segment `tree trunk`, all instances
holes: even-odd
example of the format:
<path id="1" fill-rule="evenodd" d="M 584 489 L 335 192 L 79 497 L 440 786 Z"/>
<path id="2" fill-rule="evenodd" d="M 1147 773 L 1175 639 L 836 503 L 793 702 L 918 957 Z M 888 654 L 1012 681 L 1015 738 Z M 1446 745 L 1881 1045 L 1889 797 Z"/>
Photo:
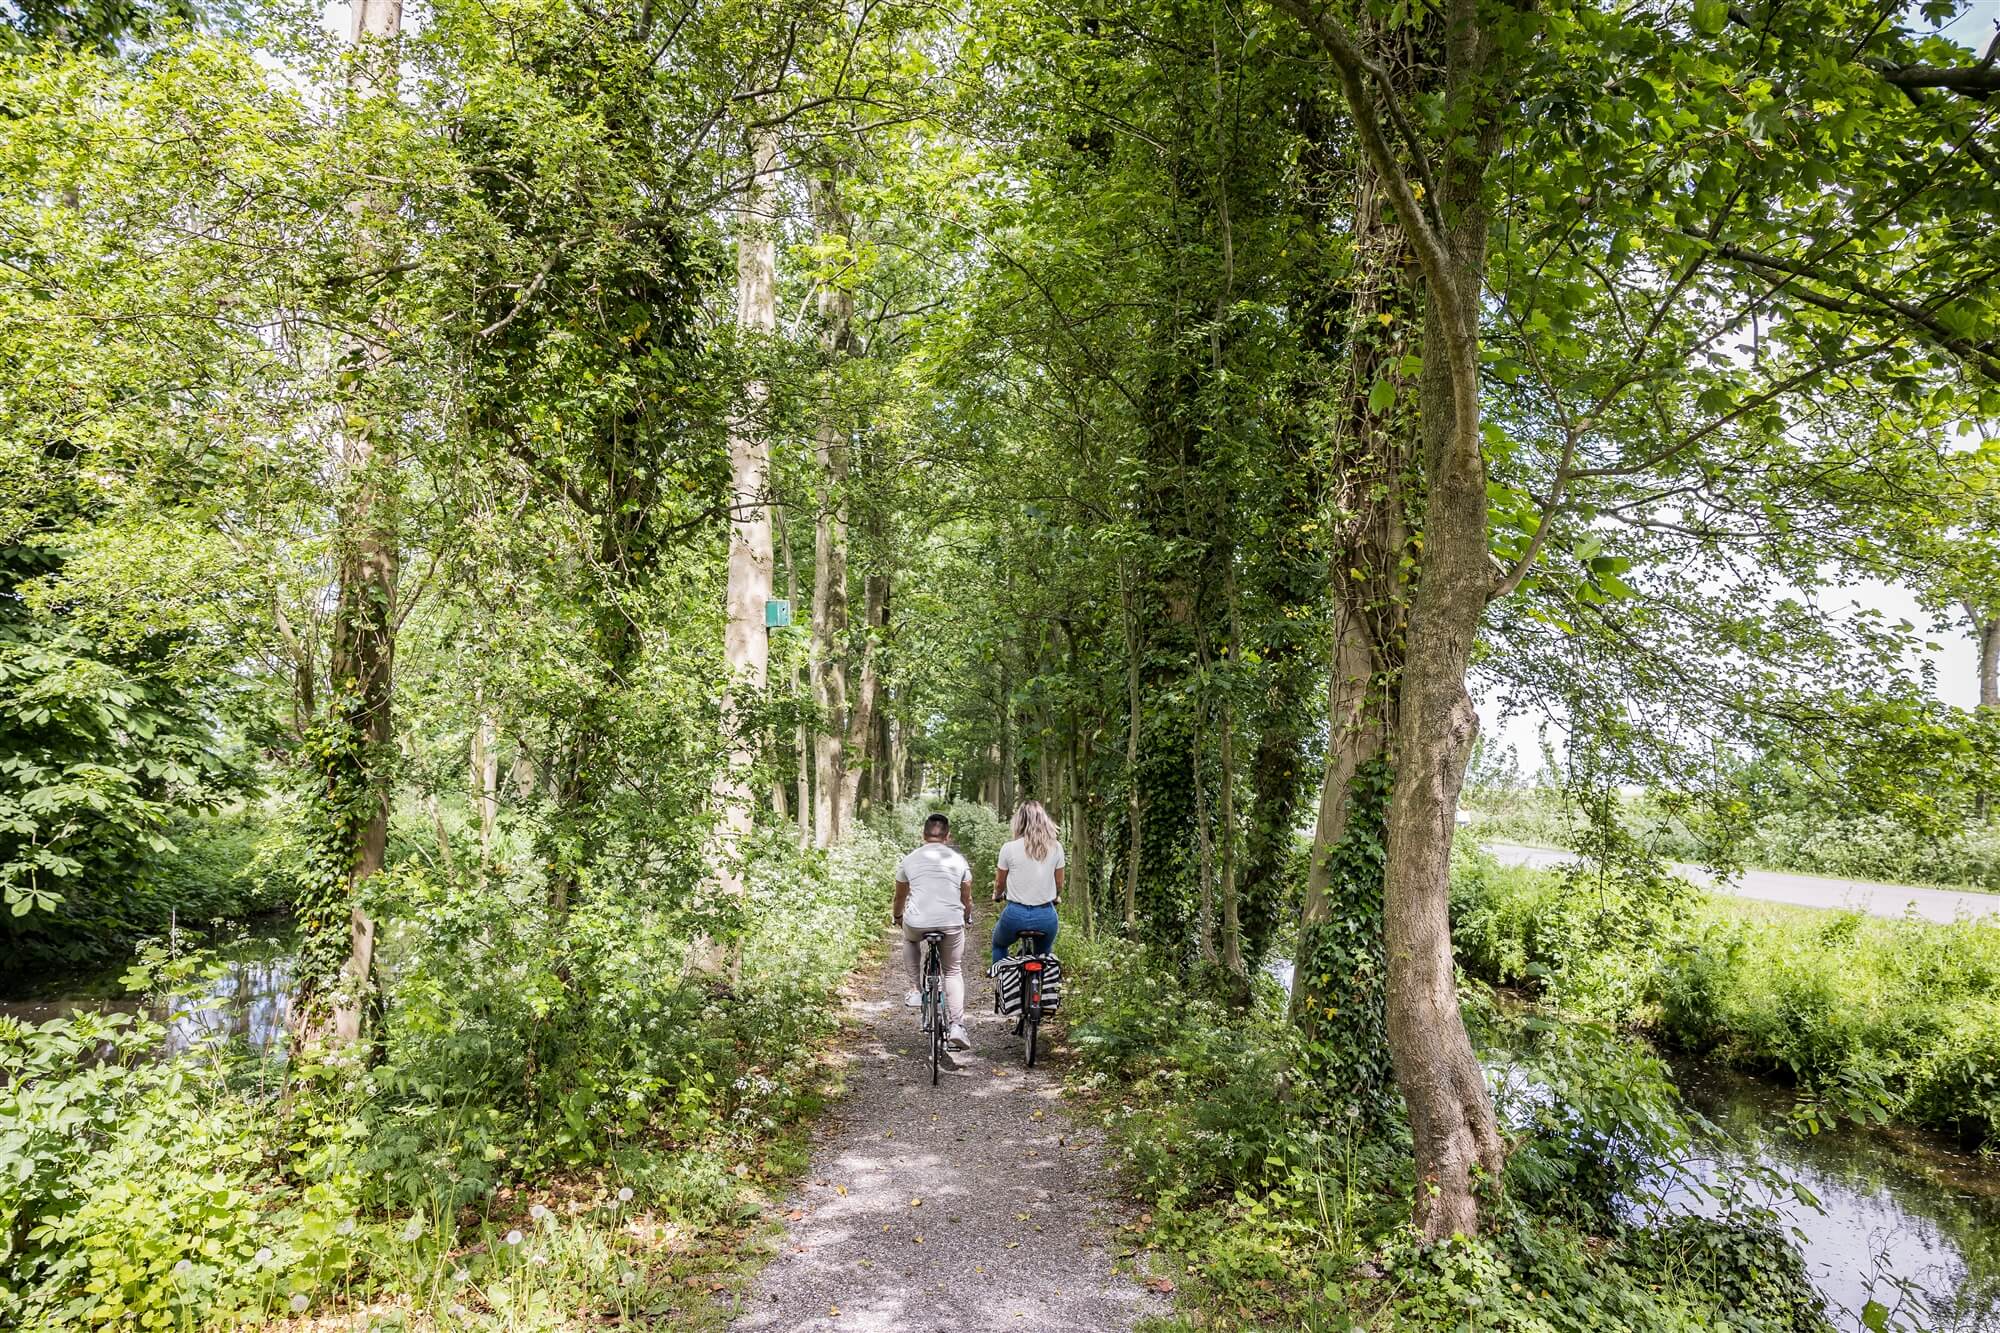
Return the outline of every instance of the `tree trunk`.
<path id="1" fill-rule="evenodd" d="M 1202 704 L 1197 703 L 1197 718 L 1191 747 L 1191 773 L 1195 810 L 1198 896 L 1196 926 L 1197 956 L 1202 963 L 1213 964 L 1217 958 L 1215 938 L 1215 856 L 1210 817 L 1210 806 L 1203 762 L 1207 740 Z"/>
<path id="2" fill-rule="evenodd" d="M 996 750 L 996 782 L 994 805 L 1003 822 L 1011 818 L 1018 799 L 1017 786 L 1018 759 L 1013 714 L 1013 695 L 1014 683 L 1007 648 L 1003 645 L 999 654 L 998 702 L 997 707 L 999 738 Z"/>
<path id="3" fill-rule="evenodd" d="M 1067 892 L 1075 903 L 1079 924 L 1087 938 L 1095 934 L 1091 833 L 1085 784 L 1090 763 L 1090 742 L 1080 726 L 1073 729 L 1070 748 L 1071 760 L 1071 776 L 1069 781 L 1070 825 L 1067 853 Z"/>
<path id="4" fill-rule="evenodd" d="M 1193 732 L 1190 748 L 1190 779 L 1194 796 L 1198 895 L 1196 929 L 1197 956 L 1201 962 L 1211 964 L 1217 961 L 1215 910 L 1215 856 L 1206 773 L 1208 695 L 1212 687 L 1211 666 L 1206 647 L 1204 629 L 1198 616 L 1195 629 L 1197 668 Z M 1197 588 L 1194 595 L 1198 606 L 1202 592 Z"/>
<path id="5" fill-rule="evenodd" d="M 767 684 L 769 637 L 764 621 L 773 579 L 772 536 L 768 498 L 770 475 L 766 414 L 770 390 L 765 380 L 753 377 L 745 387 L 745 408 L 729 432 L 731 524 L 725 590 L 724 689 L 721 712 L 727 758 L 716 780 L 716 796 L 723 815 L 723 834 L 717 862 L 717 890 L 724 901 L 739 901 L 744 893 L 743 846 L 754 821 L 752 776 L 756 760 L 756 738 L 749 724 L 747 703 L 763 695 Z M 769 196 L 767 182 L 776 165 L 776 137 L 765 131 L 754 136 L 751 145 L 753 175 L 738 221 L 736 318 L 741 337 L 751 346 L 769 338 L 775 330 L 775 238 L 770 220 L 764 216 Z"/>
<path id="6" fill-rule="evenodd" d="M 1983 709 L 2000 709 L 2000 618 L 1982 615 L 1980 609 L 1969 604 L 1964 608 L 1973 626 L 1978 646 L 1979 707 Z M 1975 795 L 1975 817 L 1982 823 L 1989 819 L 1991 807 L 1990 794 L 1983 789 Z"/>
<path id="7" fill-rule="evenodd" d="M 812 744 L 810 730 L 802 714 L 794 728 L 796 768 L 795 806 L 798 844 L 802 849 L 810 844 L 814 811 L 811 789 Z M 795 619 L 799 602 L 796 564 L 792 543 L 792 525 L 788 519 L 784 527 L 783 551 L 787 584 L 787 599 Z M 799 708 L 805 691 L 800 660 L 794 643 L 790 690 L 794 707 Z"/>
<path id="8" fill-rule="evenodd" d="M 480 860 L 483 867 L 490 864 L 499 804 L 499 778 L 494 719 L 483 706 L 483 688 L 475 686 L 476 721 L 471 735 L 469 759 L 470 773 L 478 819 Z"/>
<path id="9" fill-rule="evenodd" d="M 824 489 L 816 524 L 812 678 L 820 722 L 814 739 L 814 777 L 815 793 L 814 846 L 828 848 L 841 834 L 841 800 L 846 790 L 845 738 L 847 705 L 846 667 L 842 643 L 847 621 L 846 570 L 846 526 L 840 511 L 840 492 L 846 482 L 846 442 L 836 425 L 823 424 L 818 441 Z"/>
<path id="10" fill-rule="evenodd" d="M 1490 67 L 1493 43 L 1475 0 L 1451 0 L 1441 19 L 1445 116 L 1459 128 L 1434 161 L 1438 197 L 1420 203 L 1385 129 L 1409 80 L 1375 72 L 1394 67 L 1396 50 L 1381 60 L 1382 34 L 1367 34 L 1373 57 L 1338 19 L 1296 0 L 1279 0 L 1318 40 L 1336 65 L 1358 139 L 1423 273 L 1425 300 L 1420 384 L 1424 536 L 1391 723 L 1393 778 L 1387 804 L 1383 927 L 1387 968 L 1386 1011 L 1388 1039 L 1398 1087 L 1408 1106 L 1418 1176 L 1415 1221 L 1427 1240 L 1477 1231 L 1479 1180 L 1497 1185 L 1504 1157 L 1488 1091 L 1458 1009 L 1448 916 L 1448 877 L 1457 801 L 1477 721 L 1464 680 L 1483 609 L 1498 584 L 1488 554 L 1484 460 L 1481 452 L 1478 318 L 1489 220 L 1483 200 L 1486 173 L 1498 140 L 1500 88 Z"/>
<path id="11" fill-rule="evenodd" d="M 316 904 L 305 916 L 308 931 L 333 935 L 345 915 L 346 955 L 336 978 L 304 976 L 293 1006 L 295 1045 L 318 1040 L 338 1049 L 358 1042 L 374 981 L 375 925 L 361 904 L 363 886 L 384 868 L 390 799 L 387 758 L 392 742 L 393 673 L 400 534 L 397 454 L 379 406 L 363 402 L 350 414 L 339 461 L 341 495 L 336 514 L 336 596 L 331 645 L 331 706 L 338 745 L 355 767 L 353 774 L 330 773 L 328 796 L 336 811 L 352 800 L 362 813 L 338 838 L 345 913 L 334 903 Z M 352 88 L 363 97 L 391 97 L 396 75 L 395 41 L 401 31 L 401 0 L 355 0 L 352 37 L 359 51 L 352 73 Z M 373 190 L 354 209 L 356 265 L 363 269 L 383 264 L 383 235 L 393 215 L 394 201 Z M 371 334 L 358 340 L 364 374 L 363 393 L 389 360 L 386 337 Z M 371 321 L 386 335 L 387 310 L 378 307 Z M 335 937 L 322 940 L 318 953 L 330 958 L 337 947 Z"/>
<path id="12" fill-rule="evenodd" d="M 1127 808 L 1129 843 L 1123 892 L 1122 921 L 1124 931 L 1129 935 L 1136 931 L 1136 904 L 1142 845 L 1142 805 L 1138 763 L 1142 721 L 1141 688 L 1141 667 L 1134 598 L 1125 569 L 1121 566 L 1121 586 L 1127 662 L 1128 723 L 1125 761 L 1128 783 Z"/>
<path id="13" fill-rule="evenodd" d="M 1235 796 L 1236 772 L 1233 735 L 1234 694 L 1226 687 L 1222 696 L 1219 727 L 1222 919 L 1221 950 L 1223 967 L 1239 979 L 1245 975 L 1237 881 L 1237 838 Z M 1226 654 L 1232 673 L 1240 668 L 1241 630 L 1232 551 L 1227 576 L 1226 590 L 1229 630 Z"/>
<path id="14" fill-rule="evenodd" d="M 848 626 L 846 494 L 849 464 L 848 432 L 839 407 L 839 362 L 851 352 L 854 301 L 852 291 L 839 282 L 828 282 L 820 291 L 821 346 L 827 373 L 817 444 L 823 488 L 815 530 L 815 581 L 813 615 L 815 696 L 820 714 L 815 767 L 815 845 L 825 849 L 843 834 L 849 788 L 847 769 L 848 691 L 846 655 Z M 821 233 L 845 238 L 850 227 L 840 201 L 838 176 L 831 173 L 814 183 L 813 198 Z"/>
<path id="15" fill-rule="evenodd" d="M 874 752 L 875 725 L 880 691 L 877 645 L 886 628 L 889 609 L 890 582 L 887 574 L 869 574 L 864 581 L 864 623 L 866 631 L 861 647 L 861 675 L 855 705 L 848 720 L 844 750 L 849 760 L 843 804 L 843 822 L 852 822 L 860 814 L 862 783 L 880 764 Z"/>

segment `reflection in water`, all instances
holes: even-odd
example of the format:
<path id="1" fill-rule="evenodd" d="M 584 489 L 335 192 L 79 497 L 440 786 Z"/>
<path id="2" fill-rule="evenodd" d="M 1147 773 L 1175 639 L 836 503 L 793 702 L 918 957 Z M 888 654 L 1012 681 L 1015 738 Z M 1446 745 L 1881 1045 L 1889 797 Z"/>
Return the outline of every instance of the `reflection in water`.
<path id="1" fill-rule="evenodd" d="M 1747 1165 L 1758 1165 L 1806 1188 L 1821 1204 L 1819 1209 L 1749 1186 L 1743 1193 L 1776 1212 L 1790 1230 L 1817 1288 L 1833 1310 L 1857 1314 L 1871 1298 L 1890 1309 L 1899 1325 L 1939 1333 L 2000 1333 L 2000 1170 L 1937 1136 L 1911 1129 L 1842 1127 L 1803 1137 L 1788 1130 L 1791 1095 L 1785 1090 L 1698 1060 L 1678 1060 L 1671 1063 L 1684 1103 L 1722 1128 L 1726 1140 L 1675 1182 L 1671 1171 L 1647 1182 L 1671 1208 L 1714 1216 L 1718 1207 L 1694 1182 L 1740 1183 Z M 1514 1060 L 1518 1052 L 1502 1046 L 1481 1052 L 1495 1078 L 1521 1096 L 1526 1073 Z M 1265 969 L 1289 991 L 1293 969 L 1290 960 L 1278 959 Z"/>
<path id="2" fill-rule="evenodd" d="M 1679 1062 L 1674 1071 L 1686 1103 L 1721 1126 L 1734 1142 L 1708 1169 L 1725 1175 L 1746 1159 L 1777 1170 L 1818 1197 L 1822 1211 L 1792 1200 L 1759 1197 L 1800 1233 L 1795 1236 L 1816 1284 L 1831 1303 L 1857 1313 L 1870 1298 L 1894 1310 L 1903 1322 L 1928 1329 L 1986 1333 L 2000 1330 L 2000 1173 L 1937 1137 L 1916 1131 L 1845 1127 L 1802 1138 L 1784 1129 L 1790 1099 L 1784 1091 L 1745 1077 L 1692 1062 Z M 1697 1201 L 1678 1200 L 1698 1211 Z"/>
<path id="3" fill-rule="evenodd" d="M 30 998 L 0 1002 L 0 1014 L 35 1024 L 79 1010 L 143 1014 L 166 1028 L 165 1053 L 178 1054 L 203 1041 L 239 1040 L 255 1053 L 282 1053 L 295 956 L 289 935 L 247 938 L 217 952 L 221 973 L 198 983 L 192 994 L 175 997 L 169 1004 L 114 997 L 124 994 L 118 979 L 123 969 L 50 979 Z"/>

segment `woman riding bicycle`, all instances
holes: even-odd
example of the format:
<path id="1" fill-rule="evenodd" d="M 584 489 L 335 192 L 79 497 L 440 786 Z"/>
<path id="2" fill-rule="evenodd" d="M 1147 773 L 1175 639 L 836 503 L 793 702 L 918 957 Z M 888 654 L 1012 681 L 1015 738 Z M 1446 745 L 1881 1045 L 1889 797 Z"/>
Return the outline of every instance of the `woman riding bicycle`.
<path id="1" fill-rule="evenodd" d="M 1013 838 L 999 852 L 993 900 L 1007 902 L 997 921 L 991 940 L 992 962 L 999 963 L 1024 932 L 1040 933 L 1040 950 L 1051 953 L 1057 933 L 1059 896 L 1065 882 L 1065 858 L 1056 827 L 1039 801 L 1027 800 L 1018 807 L 1012 821 Z"/>
<path id="2" fill-rule="evenodd" d="M 912 987 L 905 1001 L 910 1008 L 922 1004 L 923 939 L 927 933 L 940 933 L 949 1045 L 959 1050 L 969 1046 L 962 1024 L 965 992 L 962 968 L 966 928 L 972 917 L 971 873 L 967 861 L 949 845 L 949 819 L 941 813 L 933 813 L 924 821 L 924 844 L 904 856 L 898 866 L 893 911 L 895 924 L 902 928 Z"/>

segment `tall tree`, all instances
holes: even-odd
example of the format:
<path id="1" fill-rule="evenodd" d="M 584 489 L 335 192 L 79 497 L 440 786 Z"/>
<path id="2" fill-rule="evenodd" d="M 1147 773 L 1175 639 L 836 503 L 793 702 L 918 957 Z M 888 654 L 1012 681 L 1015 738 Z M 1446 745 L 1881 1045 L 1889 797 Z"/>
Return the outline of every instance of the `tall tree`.
<path id="1" fill-rule="evenodd" d="M 307 887 L 310 898 L 300 916 L 307 935 L 299 994 L 293 1000 L 295 1041 L 344 1046 L 358 1041 L 374 980 L 375 926 L 362 900 L 364 885 L 384 868 L 391 795 L 395 644 L 401 547 L 400 444 L 385 382 L 395 333 L 391 308 L 385 299 L 349 353 L 361 380 L 360 400 L 348 414 L 335 461 L 340 487 L 334 539 L 336 559 L 329 724 L 318 740 L 315 757 L 327 776 L 323 817 L 329 824 Z M 357 0 L 353 12 L 350 94 L 364 111 L 394 99 L 402 0 Z M 379 187 L 361 196 L 354 208 L 355 268 L 366 271 L 393 264 L 385 237 L 396 200 Z M 324 975 L 342 933 L 347 944 L 338 977 Z"/>
<path id="2" fill-rule="evenodd" d="M 756 761 L 755 728 L 744 703 L 765 693 L 770 643 L 764 613 L 774 588 L 768 407 L 770 387 L 761 374 L 753 374 L 746 386 L 745 405 L 729 433 L 731 512 L 725 603 L 724 665 L 728 683 L 721 708 L 727 757 L 717 785 L 724 821 L 724 838 L 718 861 L 719 888 L 725 899 L 740 899 L 745 889 L 741 861 L 753 817 L 752 771 Z M 751 136 L 751 179 L 738 212 L 736 322 L 746 353 L 758 358 L 770 355 L 768 343 L 776 328 L 776 242 L 768 202 L 777 162 L 776 136 L 762 129 Z"/>

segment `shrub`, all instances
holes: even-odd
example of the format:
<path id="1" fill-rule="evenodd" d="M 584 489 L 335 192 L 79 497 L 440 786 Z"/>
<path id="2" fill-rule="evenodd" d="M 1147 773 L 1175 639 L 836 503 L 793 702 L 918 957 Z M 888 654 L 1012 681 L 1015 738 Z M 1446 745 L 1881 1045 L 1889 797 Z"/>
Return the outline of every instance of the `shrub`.
<path id="1" fill-rule="evenodd" d="M 352 1260 L 344 1233 L 354 1229 L 352 1206 L 335 1188 L 300 1188 L 269 1170 L 265 1106 L 230 1091 L 217 1067 L 197 1060 L 157 1061 L 148 1053 L 165 1035 L 157 1025 L 122 1014 L 80 1014 L 34 1026 L 0 1017 L 0 1080 L 9 1091 L 0 1108 L 0 1322 L 29 1330 L 92 1326 L 128 1319 L 146 1326 L 193 1326 L 222 1315 L 263 1313 L 320 1288 Z"/>
<path id="2" fill-rule="evenodd" d="M 98 1325 L 127 1317 L 143 1327 L 204 1327 L 320 1304 L 336 1279 L 341 1299 L 381 1286 L 442 1309 L 470 1282 L 509 1326 L 544 1325 L 555 1298 L 632 1312 L 639 1269 L 620 1256 L 627 1199 L 693 1232 L 738 1223 L 757 1207 L 746 1175 L 790 1163 L 784 1131 L 818 1104 L 817 1043 L 836 1021 L 830 995 L 885 919 L 894 848 L 864 833 L 830 853 L 801 853 L 784 837 L 756 849 L 742 928 L 741 976 L 729 987 L 690 972 L 688 919 L 672 904 L 587 885 L 558 931 L 533 874 L 454 878 L 407 868 L 378 879 L 389 980 L 379 1062 L 361 1074 L 345 1063 L 291 1070 L 283 1102 L 278 1078 L 217 1046 L 158 1060 L 158 1025 L 90 1014 L 34 1028 L 0 1019 L 0 1326 L 36 1329 Z M 498 1229 L 462 1206 L 502 1207 L 515 1189 L 557 1179 L 600 1202 L 587 1216 Z M 182 958 L 162 970 L 184 982 L 204 966 Z"/>
<path id="3" fill-rule="evenodd" d="M 1557 1008 L 1652 1033 L 1687 1050 L 1712 1051 L 1743 1067 L 1784 1075 L 1831 1111 L 1877 1115 L 1887 1111 L 1988 1144 L 2000 1144 L 2000 1061 L 2000 928 L 1970 921 L 1944 925 L 1695 897 L 1685 911 L 1663 911 L 1616 888 L 1600 902 L 1581 897 L 1558 875 L 1475 866 L 1455 876 L 1453 906 L 1454 937 L 1467 972 L 1496 984 L 1532 984 Z M 1644 928 L 1605 929 L 1606 914 L 1626 913 Z"/>
<path id="4" fill-rule="evenodd" d="M 1420 1247 L 1408 1224 L 1411 1163 L 1405 1127 L 1349 1115 L 1344 1092 L 1314 1079 L 1317 1061 L 1266 982 L 1248 1011 L 1205 1002 L 1185 985 L 1172 962 L 1122 942 L 1072 940 L 1065 1008 L 1077 1061 L 1074 1088 L 1103 1121 L 1128 1180 L 1147 1208 L 1150 1241 L 1179 1261 L 1182 1297 L 1200 1308 L 1197 1326 L 1223 1328 L 1593 1330 L 1687 1333 L 1718 1328 L 1821 1333 L 1816 1297 L 1783 1237 L 1756 1224 L 1674 1221 L 1659 1229 L 1631 1224 L 1613 1202 L 1633 1194 L 1643 1166 L 1660 1159 L 1686 1160 L 1691 1133 L 1660 1064 L 1604 1027 L 1547 1028 L 1527 1057 L 1537 1092 L 1512 1104 L 1508 1122 L 1517 1141 L 1506 1194 L 1488 1202 L 1495 1233 Z"/>

